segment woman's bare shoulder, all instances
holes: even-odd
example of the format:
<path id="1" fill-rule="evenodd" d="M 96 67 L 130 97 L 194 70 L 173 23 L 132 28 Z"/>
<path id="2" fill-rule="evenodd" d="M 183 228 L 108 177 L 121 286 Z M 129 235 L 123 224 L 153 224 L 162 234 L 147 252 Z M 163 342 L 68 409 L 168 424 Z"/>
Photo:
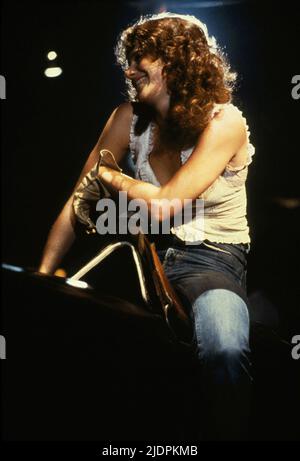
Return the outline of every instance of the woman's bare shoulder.
<path id="1" fill-rule="evenodd" d="M 237 106 L 232 103 L 227 103 L 225 104 L 217 104 L 213 115 L 212 120 L 216 119 L 217 120 L 223 120 L 225 119 L 229 121 L 240 121 L 244 119 L 242 112 L 241 112 Z"/>
<path id="2" fill-rule="evenodd" d="M 123 120 L 125 122 L 129 122 L 132 120 L 133 112 L 133 107 L 131 102 L 125 101 L 115 108 L 114 113 L 118 120 L 119 121 Z"/>
<path id="3" fill-rule="evenodd" d="M 236 136 L 241 138 L 246 138 L 246 127 L 245 119 L 240 111 L 234 104 L 228 103 L 220 106 L 214 114 L 207 127 L 207 131 L 222 135 L 223 134 L 227 136 L 229 133 L 232 137 Z"/>
<path id="4" fill-rule="evenodd" d="M 231 137 L 239 140 L 239 147 L 236 152 L 234 152 L 231 160 L 229 165 L 236 166 L 244 164 L 247 158 L 247 147 L 248 141 L 247 122 L 243 114 L 238 107 L 231 103 L 224 106 L 213 118 L 215 125 L 222 125 L 227 129 L 222 130 L 225 136 L 225 131 L 230 132 Z"/>
<path id="5" fill-rule="evenodd" d="M 237 107 L 232 104 L 225 104 L 223 105 L 219 105 L 218 110 L 216 110 L 208 124 L 199 137 L 197 145 L 202 147 L 199 151 L 204 149 L 208 151 L 224 152 L 226 149 L 228 152 L 228 161 L 231 161 L 245 144 L 247 140 L 247 136 L 246 125 L 240 112 Z"/>
<path id="6" fill-rule="evenodd" d="M 131 124 L 133 116 L 133 108 L 131 102 L 124 102 L 117 106 L 113 111 L 104 130 L 108 134 L 112 137 L 117 136 L 120 140 L 123 138 L 125 139 L 125 143 L 127 143 L 130 131 Z"/>

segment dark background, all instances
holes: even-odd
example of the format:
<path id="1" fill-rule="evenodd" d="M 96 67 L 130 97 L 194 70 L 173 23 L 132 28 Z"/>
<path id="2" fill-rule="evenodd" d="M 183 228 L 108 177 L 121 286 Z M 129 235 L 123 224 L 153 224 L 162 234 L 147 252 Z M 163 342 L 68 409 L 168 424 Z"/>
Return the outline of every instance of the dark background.
<path id="1" fill-rule="evenodd" d="M 6 77 L 6 100 L 1 100 L 2 202 L 2 262 L 29 268 L 37 268 L 49 229 L 72 190 L 87 156 L 95 144 L 108 117 L 114 108 L 126 98 L 122 73 L 115 63 L 113 50 L 119 32 L 142 14 L 157 12 L 164 5 L 169 11 L 193 14 L 207 24 L 209 31 L 225 49 L 233 68 L 240 75 L 234 101 L 247 118 L 256 152 L 249 170 L 248 183 L 248 214 L 252 240 L 248 272 L 248 289 L 253 319 L 271 326 L 270 337 L 262 336 L 264 355 L 258 337 L 257 358 L 269 378 L 258 379 L 259 397 L 256 411 L 260 438 L 287 439 L 299 436 L 296 421 L 296 380 L 290 378 L 290 366 L 298 365 L 273 337 L 274 330 L 289 344 L 293 335 L 300 334 L 298 265 L 299 255 L 299 127 L 300 101 L 291 98 L 292 76 L 300 74 L 299 41 L 300 17 L 293 2 L 287 1 L 277 6 L 274 2 L 224 1 L 224 6 L 215 6 L 217 2 L 100 1 L 22 2 L 7 0 L 1 2 L 1 59 L 0 74 Z M 80 353 L 95 354 L 100 350 L 110 357 L 106 349 L 111 332 L 102 321 L 96 305 L 82 307 L 80 299 L 71 297 L 55 302 L 52 297 L 58 290 L 52 291 L 39 282 L 33 290 L 34 282 L 8 273 L 6 292 L 6 325 L 9 360 L 3 361 L 9 372 L 3 374 L 6 387 L 5 402 L 7 439 L 53 438 L 64 439 L 69 429 L 71 438 L 99 438 L 98 426 L 91 424 L 101 416 L 101 436 L 110 438 L 113 429 L 118 436 L 138 434 L 142 440 L 145 434 L 164 435 L 171 419 L 178 420 L 177 407 L 171 403 L 178 399 L 177 388 L 170 384 L 178 380 L 177 372 L 165 381 L 164 374 L 157 373 L 149 380 L 148 371 L 139 375 L 135 365 L 133 375 L 119 371 L 113 380 L 108 373 L 98 375 L 99 368 L 77 366 L 76 360 L 80 355 L 78 335 L 84 335 L 85 349 Z M 77 243 L 62 265 L 70 275 L 88 258 L 90 249 L 86 240 Z M 145 330 L 137 328 L 156 352 L 165 367 L 158 328 L 151 329 L 146 321 Z M 63 74 L 56 78 L 45 78 L 46 54 L 55 49 Z M 135 336 L 129 340 L 130 332 L 137 330 L 134 323 L 127 331 L 120 319 L 119 329 L 126 335 L 124 356 L 131 344 L 133 352 L 137 350 Z M 27 309 L 12 308 L 9 300 L 18 298 L 18 291 L 26 294 Z M 76 363 L 62 359 L 60 373 L 56 361 L 61 353 L 57 344 L 62 345 Z M 94 404 L 95 395 L 113 395 L 113 412 L 108 398 L 105 410 L 101 398 L 98 409 Z M 70 408 L 64 421 L 60 407 L 66 398 Z M 23 325 L 33 325 L 39 335 L 30 337 Z M 54 360 L 53 371 L 43 356 L 45 349 Z M 130 389 L 132 393 L 124 399 L 120 387 L 121 382 Z M 136 417 L 129 422 L 125 413 L 134 409 Z M 152 392 L 154 388 L 163 389 L 160 401 Z M 152 426 L 151 419 L 139 423 L 145 413 L 157 421 Z M 70 425 L 73 412 L 78 410 L 81 416 Z M 159 407 L 166 411 L 166 416 L 157 418 Z M 31 355 L 39 360 L 30 365 L 28 359 Z M 140 353 L 146 365 L 145 350 L 141 347 Z M 167 387 L 170 391 L 167 408 L 165 394 Z M 123 416 L 116 423 L 114 410 Z M 187 387 L 183 372 L 180 385 Z M 38 302 L 47 296 L 42 310 Z M 24 357 L 20 352 L 20 344 L 24 344 Z M 106 316 L 113 313 L 110 304 Z M 143 385 L 147 396 L 144 400 Z"/>

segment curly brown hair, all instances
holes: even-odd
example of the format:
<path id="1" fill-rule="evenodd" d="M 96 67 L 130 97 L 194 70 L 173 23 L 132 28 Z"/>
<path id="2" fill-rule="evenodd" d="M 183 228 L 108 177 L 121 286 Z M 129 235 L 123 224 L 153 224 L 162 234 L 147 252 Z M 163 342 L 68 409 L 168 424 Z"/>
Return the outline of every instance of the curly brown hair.
<path id="1" fill-rule="evenodd" d="M 150 57 L 154 60 L 160 58 L 164 64 L 163 75 L 166 79 L 167 88 L 170 95 L 170 106 L 165 123 L 164 138 L 171 145 L 175 144 L 183 148 L 192 146 L 209 122 L 215 104 L 222 104 L 230 102 L 237 74 L 231 70 L 224 53 L 218 46 L 214 37 L 208 35 L 206 25 L 193 16 L 168 13 L 142 17 L 137 22 L 123 31 L 119 36 L 115 51 L 117 62 L 125 70 L 133 57 L 138 62 L 145 56 Z M 136 101 L 137 93 L 130 80 L 126 79 L 128 96 L 130 101 Z"/>

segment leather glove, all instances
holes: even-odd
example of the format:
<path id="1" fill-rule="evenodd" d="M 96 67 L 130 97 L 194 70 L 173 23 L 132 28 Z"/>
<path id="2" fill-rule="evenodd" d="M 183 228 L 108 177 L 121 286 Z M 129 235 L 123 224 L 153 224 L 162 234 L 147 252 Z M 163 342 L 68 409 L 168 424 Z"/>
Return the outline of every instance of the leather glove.
<path id="1" fill-rule="evenodd" d="M 96 226 L 91 216 L 91 212 L 95 210 L 96 204 L 99 199 L 111 197 L 111 194 L 101 181 L 98 175 L 100 166 L 106 166 L 121 172 L 123 171 L 118 165 L 111 151 L 106 149 L 102 149 L 99 154 L 99 159 L 89 172 L 82 180 L 74 194 L 73 204 L 73 208 L 77 219 L 81 224 L 85 226 L 85 231 L 89 234 L 97 232 Z"/>

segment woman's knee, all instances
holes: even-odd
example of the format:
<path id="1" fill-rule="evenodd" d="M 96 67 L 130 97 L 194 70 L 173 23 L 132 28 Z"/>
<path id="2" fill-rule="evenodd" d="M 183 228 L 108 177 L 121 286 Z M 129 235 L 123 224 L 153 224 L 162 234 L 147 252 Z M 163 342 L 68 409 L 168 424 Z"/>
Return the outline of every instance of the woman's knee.
<path id="1" fill-rule="evenodd" d="M 200 358 L 217 360 L 221 357 L 228 362 L 234 362 L 239 356 L 249 352 L 249 316 L 247 306 L 244 300 L 237 293 L 224 289 L 213 289 L 205 292 L 198 297 L 193 304 L 193 313 L 196 339 Z"/>

